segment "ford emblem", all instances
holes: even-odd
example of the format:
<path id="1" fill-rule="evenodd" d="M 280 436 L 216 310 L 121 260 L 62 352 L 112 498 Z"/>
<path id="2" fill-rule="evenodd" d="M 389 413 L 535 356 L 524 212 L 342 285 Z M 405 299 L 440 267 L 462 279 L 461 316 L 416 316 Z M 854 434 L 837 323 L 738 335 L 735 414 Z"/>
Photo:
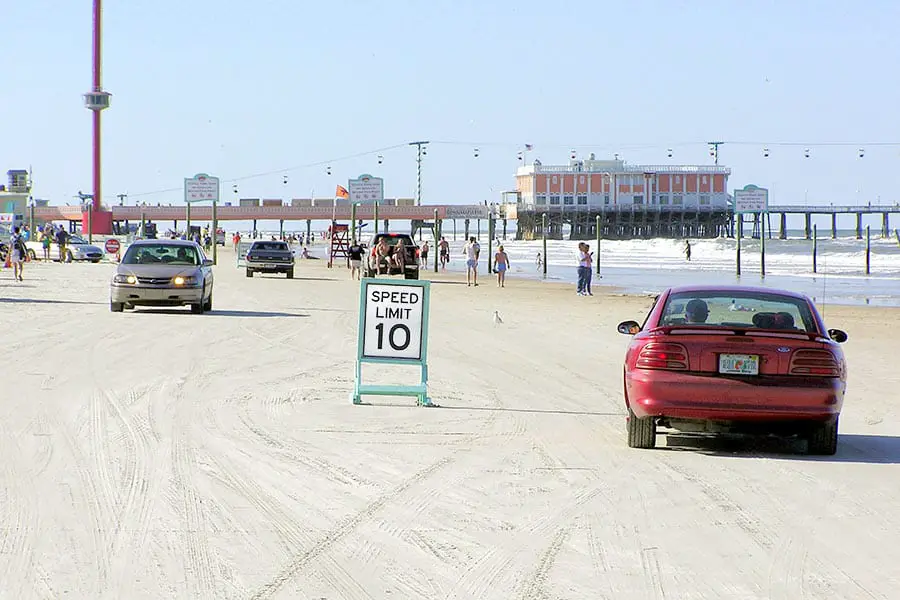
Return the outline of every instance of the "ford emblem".
<path id="1" fill-rule="evenodd" d="M 777 348 L 777 352 L 782 353 L 786 353 L 790 352 L 791 348 L 785 346 L 781 346 Z"/>

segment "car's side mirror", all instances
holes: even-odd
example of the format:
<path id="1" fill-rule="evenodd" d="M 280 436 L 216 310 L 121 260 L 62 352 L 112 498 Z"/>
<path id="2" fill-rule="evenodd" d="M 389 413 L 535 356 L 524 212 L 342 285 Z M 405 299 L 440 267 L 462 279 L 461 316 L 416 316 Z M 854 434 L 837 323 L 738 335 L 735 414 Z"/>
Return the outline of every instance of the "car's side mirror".
<path id="1" fill-rule="evenodd" d="M 622 334 L 633 335 L 640 331 L 640 325 L 635 321 L 630 320 L 621 322 L 617 327 L 617 331 Z"/>
<path id="2" fill-rule="evenodd" d="M 202 263 L 202 266 L 207 267 L 213 266 L 214 264 L 214 262 L 210 259 L 204 259 Z"/>
<path id="3" fill-rule="evenodd" d="M 830 338 L 834 341 L 838 343 L 842 343 L 847 341 L 848 337 L 847 333 L 842 330 L 836 329 L 829 329 L 827 332 Z"/>

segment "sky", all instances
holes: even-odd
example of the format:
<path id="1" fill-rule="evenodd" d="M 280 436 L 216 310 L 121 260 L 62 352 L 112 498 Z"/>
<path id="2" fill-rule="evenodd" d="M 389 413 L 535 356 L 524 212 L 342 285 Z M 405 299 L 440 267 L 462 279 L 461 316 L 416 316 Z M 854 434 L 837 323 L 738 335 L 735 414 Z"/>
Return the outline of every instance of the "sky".
<path id="1" fill-rule="evenodd" d="M 900 3 L 895 0 L 836 1 L 571 1 L 561 4 L 523 0 L 413 0 L 359 1 L 257 0 L 253 3 L 206 0 L 106 0 L 103 15 L 103 87 L 112 94 L 111 108 L 103 113 L 103 203 L 118 203 L 117 194 L 128 194 L 127 203 L 182 203 L 182 179 L 203 171 L 222 178 L 222 199 L 332 197 L 335 186 L 366 172 L 384 178 L 386 197 L 415 197 L 416 155 L 410 141 L 431 140 L 422 167 L 423 203 L 499 202 L 502 190 L 513 190 L 518 151 L 527 143 L 543 164 L 565 164 L 572 149 L 581 157 L 611 158 L 615 152 L 631 164 L 710 164 L 707 141 L 722 140 L 719 163 L 731 167 L 730 189 L 750 183 L 769 188 L 771 204 L 892 204 L 900 200 L 900 41 L 893 30 L 900 21 Z M 5 88 L 0 94 L 0 169 L 33 168 L 34 196 L 62 205 L 91 190 L 91 119 L 81 97 L 91 86 L 92 1 L 31 0 L 3 3 L 0 43 Z"/>

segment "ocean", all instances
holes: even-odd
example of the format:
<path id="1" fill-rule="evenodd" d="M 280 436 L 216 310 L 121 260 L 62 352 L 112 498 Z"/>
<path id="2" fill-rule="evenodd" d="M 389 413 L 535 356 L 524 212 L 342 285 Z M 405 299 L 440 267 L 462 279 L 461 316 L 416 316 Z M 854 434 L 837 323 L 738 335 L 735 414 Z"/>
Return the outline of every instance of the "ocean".
<path id="1" fill-rule="evenodd" d="M 766 240 L 766 275 L 761 276 L 760 239 L 742 238 L 742 276 L 736 276 L 736 241 L 726 238 L 691 240 L 692 259 L 689 263 L 683 254 L 684 240 L 661 239 L 616 241 L 603 240 L 598 250 L 596 240 L 589 242 L 595 257 L 600 259 L 601 276 L 594 275 L 594 285 L 614 286 L 626 293 L 654 295 L 669 286 L 687 284 L 733 284 L 779 288 L 802 292 L 822 303 L 854 305 L 900 306 L 900 245 L 895 238 L 872 237 L 871 241 L 870 274 L 865 274 L 865 241 L 840 231 L 841 238 L 818 239 L 817 272 L 813 272 L 812 241 L 799 238 Z M 548 268 L 547 281 L 568 283 L 575 287 L 578 241 L 547 240 Z M 509 278 L 545 279 L 536 264 L 537 253 L 542 251 L 542 241 L 511 241 L 502 241 L 510 260 Z M 452 242 L 450 271 L 465 272 L 462 235 Z M 314 253 L 324 257 L 327 245 L 318 240 Z M 429 258 L 429 269 L 433 269 L 434 244 L 426 234 L 432 248 Z M 484 234 L 480 240 L 483 256 L 487 254 L 487 239 Z M 487 277 L 485 261 L 481 260 L 480 276 Z"/>

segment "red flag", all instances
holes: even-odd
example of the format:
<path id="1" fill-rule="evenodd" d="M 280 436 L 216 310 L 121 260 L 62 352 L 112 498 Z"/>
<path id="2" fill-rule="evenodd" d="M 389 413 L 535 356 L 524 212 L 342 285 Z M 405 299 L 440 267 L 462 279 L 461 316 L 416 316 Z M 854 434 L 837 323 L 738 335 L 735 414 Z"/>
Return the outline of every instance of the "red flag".
<path id="1" fill-rule="evenodd" d="M 337 185 L 335 194 L 336 198 L 349 199 L 350 195 L 347 189 L 340 185 Z"/>

